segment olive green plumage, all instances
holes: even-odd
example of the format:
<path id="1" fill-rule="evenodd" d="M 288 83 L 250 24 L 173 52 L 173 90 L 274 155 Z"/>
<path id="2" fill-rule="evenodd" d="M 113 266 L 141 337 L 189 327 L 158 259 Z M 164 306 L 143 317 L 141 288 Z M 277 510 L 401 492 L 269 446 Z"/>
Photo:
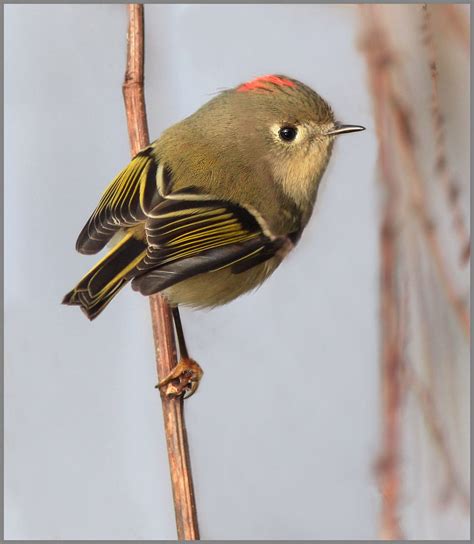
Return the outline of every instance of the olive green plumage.
<path id="1" fill-rule="evenodd" d="M 300 82 L 283 76 L 264 76 L 220 94 L 187 118 L 166 130 L 161 137 L 139 153 L 106 189 L 96 209 L 79 236 L 76 247 L 80 253 L 96 253 L 117 236 L 122 238 L 64 299 L 63 303 L 79 305 L 90 319 L 96 317 L 124 285 L 131 280 L 133 288 L 146 295 L 163 291 L 172 304 L 185 304 L 197 307 L 210 307 L 227 302 L 256 287 L 272 273 L 299 238 L 311 215 L 320 181 L 329 160 L 335 134 L 363 128 L 341 126 L 335 123 L 331 108 L 319 95 Z"/>

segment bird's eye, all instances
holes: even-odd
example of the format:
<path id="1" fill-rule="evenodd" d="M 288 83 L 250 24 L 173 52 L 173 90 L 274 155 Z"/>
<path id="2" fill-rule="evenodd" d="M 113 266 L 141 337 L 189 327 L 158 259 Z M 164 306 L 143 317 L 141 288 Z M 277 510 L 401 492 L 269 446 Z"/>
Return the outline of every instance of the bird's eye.
<path id="1" fill-rule="evenodd" d="M 283 141 L 287 141 L 288 142 L 292 141 L 296 138 L 298 131 L 296 127 L 290 126 L 284 126 L 280 128 L 279 132 L 279 136 Z"/>

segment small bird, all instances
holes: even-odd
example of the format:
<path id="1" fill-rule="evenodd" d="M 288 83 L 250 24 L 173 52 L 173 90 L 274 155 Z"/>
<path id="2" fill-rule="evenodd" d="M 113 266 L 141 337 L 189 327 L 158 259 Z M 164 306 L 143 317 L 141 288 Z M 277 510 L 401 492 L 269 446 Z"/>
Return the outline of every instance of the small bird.
<path id="1" fill-rule="evenodd" d="M 113 247 L 80 281 L 64 298 L 63 304 L 79 305 L 89 319 L 96 318 L 117 293 L 130 281 L 133 289 L 145 295 L 163 292 L 172 307 L 177 326 L 182 334 L 177 307 L 183 305 L 199 308 L 214 307 L 228 302 L 260 285 L 276 268 L 297 243 L 312 213 L 321 179 L 328 163 L 336 135 L 363 130 L 362 126 L 338 124 L 328 103 L 308 86 L 294 79 L 281 75 L 265 75 L 220 93 L 190 116 L 164 131 L 161 137 L 139 152 L 108 186 L 77 240 L 76 250 L 84 254 L 95 254 L 111 243 Z M 182 373 L 190 373 L 186 348 L 182 339 L 180 346 L 184 363 L 160 383 L 160 387 L 168 385 Z M 193 368 L 193 384 L 185 384 L 173 392 L 194 391 L 200 378 L 200 371 Z"/>

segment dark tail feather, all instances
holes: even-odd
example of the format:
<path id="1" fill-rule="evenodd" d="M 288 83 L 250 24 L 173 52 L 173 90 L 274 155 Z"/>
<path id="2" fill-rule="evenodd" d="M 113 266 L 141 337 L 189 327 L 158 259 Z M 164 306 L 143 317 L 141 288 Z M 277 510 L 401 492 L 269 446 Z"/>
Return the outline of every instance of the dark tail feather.
<path id="1" fill-rule="evenodd" d="M 130 273 L 146 254 L 146 243 L 135 238 L 129 233 L 100 261 L 81 279 L 77 286 L 64 297 L 62 303 L 69 305 L 78 305 L 87 316 L 91 320 L 98 316 L 106 306 L 119 291 L 131 278 Z"/>

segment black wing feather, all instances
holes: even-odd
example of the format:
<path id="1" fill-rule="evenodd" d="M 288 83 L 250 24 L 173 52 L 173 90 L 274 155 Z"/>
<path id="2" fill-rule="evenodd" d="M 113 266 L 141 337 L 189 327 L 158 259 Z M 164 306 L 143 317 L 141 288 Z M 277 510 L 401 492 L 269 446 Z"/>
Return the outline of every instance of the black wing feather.
<path id="1" fill-rule="evenodd" d="M 151 147 L 138 153 L 127 166 L 117 176 L 105 190 L 97 207 L 80 233 L 76 243 L 76 250 L 84 254 L 93 254 L 101 250 L 119 229 L 135 226 L 146 219 L 147 210 L 155 206 L 160 197 L 157 188 L 157 175 L 158 161 L 151 155 Z"/>
<path id="2" fill-rule="evenodd" d="M 200 274 L 231 266 L 233 272 L 239 273 L 274 256 L 287 237 L 280 237 L 273 240 L 264 234 L 258 220 L 246 209 L 233 203 L 217 200 L 167 200 L 161 203 L 150 213 L 146 225 L 148 248 L 147 255 L 137 267 L 137 273 L 131 287 L 145 295 L 153 294 L 184 280 Z"/>
<path id="3" fill-rule="evenodd" d="M 144 295 L 150 295 L 161 291 L 177 283 L 203 273 L 214 271 L 228 266 L 240 260 L 262 252 L 262 241 L 259 237 L 247 242 L 232 245 L 209 250 L 193 257 L 184 259 L 162 266 L 134 279 L 132 283 L 132 288 Z M 265 261 L 270 257 L 266 256 Z"/>

